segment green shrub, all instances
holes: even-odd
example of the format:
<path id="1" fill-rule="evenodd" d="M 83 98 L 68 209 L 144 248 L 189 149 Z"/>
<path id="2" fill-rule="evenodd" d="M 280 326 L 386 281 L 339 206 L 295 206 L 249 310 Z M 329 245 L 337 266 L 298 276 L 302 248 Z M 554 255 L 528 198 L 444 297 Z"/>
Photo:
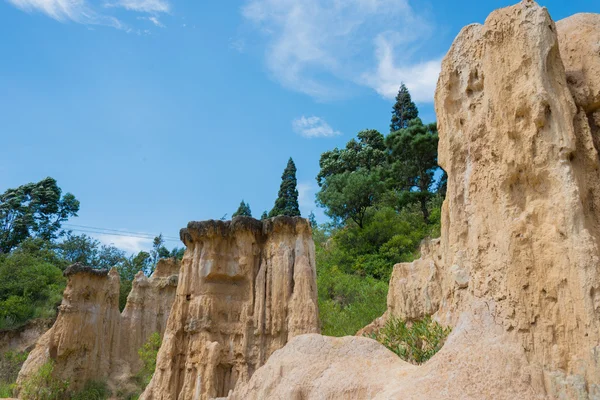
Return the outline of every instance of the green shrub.
<path id="1" fill-rule="evenodd" d="M 14 396 L 14 392 L 15 384 L 13 383 L 0 383 L 0 398 L 10 398 Z"/>
<path id="2" fill-rule="evenodd" d="M 21 386 L 21 390 L 19 394 L 21 399 L 26 400 L 61 400 L 65 398 L 70 383 L 53 377 L 54 362 L 51 360 L 41 366 L 36 373 L 33 374 L 24 381 Z"/>
<path id="3" fill-rule="evenodd" d="M 161 344 L 161 338 L 159 333 L 156 332 L 151 335 L 143 346 L 138 351 L 139 356 L 143 364 L 143 367 L 137 375 L 139 382 L 142 388 L 146 387 L 150 381 L 156 368 L 156 364 L 157 354 Z"/>
<path id="4" fill-rule="evenodd" d="M 110 394 L 110 390 L 105 382 L 95 381 L 88 381 L 85 385 L 83 389 L 72 396 L 70 400 L 104 400 L 109 398 Z"/>
<path id="5" fill-rule="evenodd" d="M 11 329 L 22 325 L 32 318 L 40 318 L 55 317 L 56 309 L 61 300 L 66 281 L 62 274 L 61 269 L 49 262 L 49 249 L 35 247 L 36 241 L 27 241 L 20 247 L 9 254 L 0 257 L 0 329 Z"/>
<path id="6" fill-rule="evenodd" d="M 8 387 L 15 383 L 19 372 L 28 355 L 28 352 L 14 352 L 10 351 L 0 355 L 0 385 L 3 389 L 1 397 L 12 397 L 5 395 Z"/>
<path id="7" fill-rule="evenodd" d="M 386 308 L 386 300 L 388 287 L 387 283 L 370 277 L 363 277 L 344 273 L 335 267 L 320 269 L 317 276 L 318 300 L 322 332 L 324 335 L 337 336 L 353 335 L 360 329 L 370 323 L 376 318 L 382 315 Z"/>
<path id="8" fill-rule="evenodd" d="M 425 362 L 441 349 L 447 337 L 451 331 L 451 327 L 443 327 L 428 316 L 420 320 L 408 323 L 401 319 L 393 317 L 388 319 L 385 325 L 377 332 L 371 333 L 370 337 L 381 343 L 404 360 L 416 364 L 420 364 Z"/>

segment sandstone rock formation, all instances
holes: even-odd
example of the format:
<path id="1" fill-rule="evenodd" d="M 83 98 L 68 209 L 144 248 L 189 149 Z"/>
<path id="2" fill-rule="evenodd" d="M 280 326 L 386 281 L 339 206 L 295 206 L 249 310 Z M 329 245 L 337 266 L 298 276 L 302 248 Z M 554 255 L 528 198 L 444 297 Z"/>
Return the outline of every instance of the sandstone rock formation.
<path id="1" fill-rule="evenodd" d="M 314 249 L 310 226 L 307 220 L 301 218 L 279 217 L 262 221 L 244 217 L 237 217 L 230 221 L 190 222 L 180 235 L 187 248 L 182 264 L 177 294 L 157 360 L 157 367 L 152 380 L 140 399 L 204 399 L 227 395 L 232 390 L 248 380 L 276 349 L 281 349 L 294 335 L 319 332 Z"/>
<path id="2" fill-rule="evenodd" d="M 600 15 L 577 15 L 555 24 L 545 9 L 528 0 L 492 13 L 483 25 L 469 25 L 460 32 L 443 62 L 435 98 L 439 132 L 439 162 L 448 174 L 448 189 L 442 212 L 442 239 L 426 244 L 420 261 L 395 266 L 388 298 L 388 312 L 368 330 L 384 322 L 390 314 L 413 320 L 428 314 L 454 329 L 442 350 L 427 363 L 417 367 L 380 355 L 384 368 L 369 353 L 383 351 L 369 348 L 364 338 L 322 338 L 301 336 L 274 354 L 246 385 L 230 396 L 235 399 L 289 398 L 318 399 L 400 398 L 405 399 L 600 399 L 600 168 L 598 152 L 600 141 Z"/>
<path id="3" fill-rule="evenodd" d="M 50 359 L 55 361 L 54 373 L 57 378 L 70 380 L 70 390 L 75 391 L 79 389 L 89 380 L 107 380 L 111 386 L 122 388 L 130 385 L 129 381 L 141 366 L 137 351 L 153 332 L 164 333 L 167 320 L 175 294 L 179 263 L 172 259 L 160 260 L 151 278 L 145 277 L 141 272 L 136 276 L 123 313 L 119 313 L 119 298 L 120 280 L 117 270 L 96 270 L 76 263 L 64 272 L 69 279 L 55 324 L 41 337 L 22 368 L 18 380 L 18 384 L 35 372 Z"/>

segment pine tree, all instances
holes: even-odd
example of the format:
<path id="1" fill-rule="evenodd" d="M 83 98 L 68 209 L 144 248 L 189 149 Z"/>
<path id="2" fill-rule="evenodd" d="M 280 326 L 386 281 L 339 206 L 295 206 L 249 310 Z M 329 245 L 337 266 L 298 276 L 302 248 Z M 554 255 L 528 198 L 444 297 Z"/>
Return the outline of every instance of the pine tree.
<path id="1" fill-rule="evenodd" d="M 267 211 L 263 211 L 263 212 L 260 219 L 263 220 L 268 219 L 268 215 Z"/>
<path id="2" fill-rule="evenodd" d="M 233 213 L 232 217 L 241 216 L 253 217 L 252 216 L 251 210 L 249 204 L 244 202 L 244 200 L 242 200 L 239 207 L 238 208 L 235 213 Z"/>
<path id="3" fill-rule="evenodd" d="M 408 122 L 418 117 L 418 109 L 412 100 L 409 92 L 404 83 L 402 83 L 396 98 L 396 102 L 393 107 L 390 128 L 390 132 L 394 132 L 408 127 Z"/>
<path id="4" fill-rule="evenodd" d="M 308 217 L 311 227 L 312 228 L 314 229 L 318 227 L 318 222 L 317 224 L 315 213 L 311 211 Z"/>
<path id="5" fill-rule="evenodd" d="M 298 197 L 296 173 L 296 167 L 291 157 L 290 158 L 282 175 L 282 180 L 277 199 L 273 208 L 268 215 L 269 217 L 273 217 L 281 215 L 290 216 L 300 216 L 298 201 Z"/>

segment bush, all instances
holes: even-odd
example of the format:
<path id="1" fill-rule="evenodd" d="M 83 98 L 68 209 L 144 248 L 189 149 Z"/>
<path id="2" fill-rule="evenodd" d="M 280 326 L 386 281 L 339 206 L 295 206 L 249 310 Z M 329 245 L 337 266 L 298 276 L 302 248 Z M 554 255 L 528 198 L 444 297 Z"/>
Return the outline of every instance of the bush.
<path id="1" fill-rule="evenodd" d="M 56 309 L 62 298 L 62 294 L 67 280 L 62 275 L 61 269 L 49 262 L 50 258 L 49 251 L 34 241 L 26 241 L 22 246 L 11 253 L 0 258 L 0 329 L 6 329 L 18 327 L 30 319 L 52 317 L 56 316 Z"/>
<path id="2" fill-rule="evenodd" d="M 451 331 L 451 327 L 443 327 L 428 316 L 420 320 L 408 323 L 401 319 L 393 317 L 388 319 L 385 325 L 378 331 L 368 335 L 382 344 L 395 353 L 404 360 L 414 364 L 421 364 L 428 360 L 441 349 L 447 337 Z"/>
<path id="3" fill-rule="evenodd" d="M 9 351 L 0 355 L 0 387 L 3 388 L 0 397 L 12 397 L 10 396 L 6 396 L 7 388 L 15 383 L 19 372 L 28 355 L 28 352 L 15 352 Z"/>
<path id="4" fill-rule="evenodd" d="M 15 385 L 14 383 L 0 383 L 0 398 L 9 398 L 13 397 L 14 393 Z"/>
<path id="5" fill-rule="evenodd" d="M 137 351 L 143 364 L 143 367 L 138 374 L 138 379 L 143 389 L 147 386 L 151 379 L 156 368 L 156 364 L 157 354 L 161 344 L 161 338 L 159 333 L 157 331 L 151 335 L 143 346 Z"/>
<path id="6" fill-rule="evenodd" d="M 78 392 L 71 397 L 71 400 L 104 400 L 109 398 L 110 392 L 106 383 L 98 381 L 88 381 L 80 392 Z"/>
<path id="7" fill-rule="evenodd" d="M 22 400 L 61 400 L 66 397 L 67 390 L 70 382 L 57 379 L 53 377 L 54 362 L 51 360 L 41 366 L 39 370 L 28 378 L 22 383 L 19 395 Z"/>
<path id="8" fill-rule="evenodd" d="M 388 287 L 387 283 L 368 277 L 362 277 L 341 272 L 336 267 L 328 268 L 321 268 L 317 275 L 318 301 L 322 332 L 324 335 L 337 336 L 353 335 L 360 329 L 371 322 L 385 312 Z"/>

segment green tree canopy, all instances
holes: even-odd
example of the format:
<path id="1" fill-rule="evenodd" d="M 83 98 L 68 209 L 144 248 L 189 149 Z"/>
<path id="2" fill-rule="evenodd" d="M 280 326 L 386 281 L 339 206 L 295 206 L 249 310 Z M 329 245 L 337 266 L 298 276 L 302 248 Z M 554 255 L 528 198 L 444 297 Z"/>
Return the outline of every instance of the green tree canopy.
<path id="1" fill-rule="evenodd" d="M 349 219 L 355 222 L 359 227 L 363 227 L 366 210 L 378 201 L 385 190 L 385 186 L 381 176 L 381 170 L 372 170 L 360 169 L 353 172 L 346 172 L 328 177 L 317 194 L 317 203 L 326 208 L 325 213 L 335 221 L 339 223 L 342 223 Z"/>
<path id="2" fill-rule="evenodd" d="M 62 191 L 53 178 L 48 177 L 37 183 L 30 183 L 14 189 L 8 189 L 4 194 L 0 195 L 0 253 L 8 253 L 29 237 L 37 237 L 47 240 L 53 240 L 62 234 L 61 224 L 72 216 L 76 216 L 80 206 L 79 201 L 69 192 L 61 196 Z"/>
<path id="3" fill-rule="evenodd" d="M 268 216 L 268 215 L 267 211 L 263 211 L 263 212 L 260 219 L 263 220 L 270 218 Z"/>
<path id="4" fill-rule="evenodd" d="M 384 136 L 376 130 L 362 130 L 357 135 L 357 139 L 351 139 L 347 144 L 345 149 L 341 149 L 336 148 L 331 151 L 324 152 L 320 158 L 320 171 L 317 177 L 317 181 L 320 187 L 328 177 L 346 172 L 351 172 L 356 171 L 360 168 L 370 170 L 380 167 L 386 162 L 386 150 Z"/>
<path id="5" fill-rule="evenodd" d="M 411 96 L 407 88 L 402 82 L 396 97 L 396 102 L 393 107 L 390 128 L 390 133 L 407 127 L 410 121 L 418 117 L 418 110 L 411 98 Z"/>
<path id="6" fill-rule="evenodd" d="M 296 173 L 296 167 L 291 157 L 290 158 L 282 175 L 282 180 L 277 199 L 273 208 L 269 213 L 268 217 L 273 217 L 282 215 L 289 216 L 300 216 L 298 201 L 298 197 Z"/>
<path id="7" fill-rule="evenodd" d="M 413 202 L 420 203 L 424 219 L 428 223 L 429 217 L 427 203 L 435 193 L 439 185 L 435 185 L 434 175 L 439 169 L 437 161 L 437 154 L 438 138 L 437 127 L 435 123 L 424 125 L 418 117 L 409 122 L 407 127 L 391 133 L 386 138 L 386 144 L 389 149 L 388 185 L 398 193 L 401 205 Z"/>
<path id="8" fill-rule="evenodd" d="M 244 200 L 242 200 L 237 210 L 233 213 L 232 217 L 241 216 L 243 216 L 252 217 L 252 213 L 249 204 L 244 202 Z"/>

